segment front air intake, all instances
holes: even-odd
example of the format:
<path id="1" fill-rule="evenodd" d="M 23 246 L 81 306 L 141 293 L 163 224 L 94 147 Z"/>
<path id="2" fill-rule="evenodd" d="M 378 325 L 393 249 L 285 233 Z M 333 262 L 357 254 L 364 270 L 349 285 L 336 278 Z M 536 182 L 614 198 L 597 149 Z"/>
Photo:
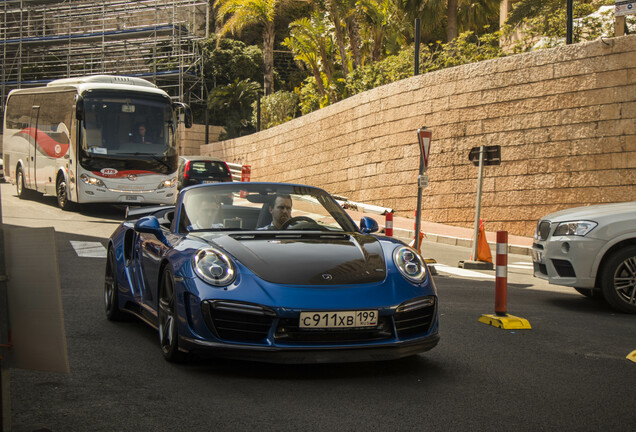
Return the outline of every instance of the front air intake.
<path id="1" fill-rule="evenodd" d="M 267 307 L 255 304 L 225 301 L 205 301 L 202 306 L 205 322 L 213 333 L 220 339 L 227 341 L 246 342 L 264 342 L 268 335 L 276 315 L 274 311 Z"/>
<path id="2" fill-rule="evenodd" d="M 436 302 L 434 296 L 429 296 L 408 301 L 400 305 L 396 310 L 394 318 L 397 334 L 400 339 L 406 339 L 423 335 L 429 332 L 435 316 L 436 310 Z"/>

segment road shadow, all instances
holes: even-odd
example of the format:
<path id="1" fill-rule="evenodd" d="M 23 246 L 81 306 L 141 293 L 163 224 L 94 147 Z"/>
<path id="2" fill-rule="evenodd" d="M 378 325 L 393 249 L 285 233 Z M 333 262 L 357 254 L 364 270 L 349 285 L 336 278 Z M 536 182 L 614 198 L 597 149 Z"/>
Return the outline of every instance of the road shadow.
<path id="1" fill-rule="evenodd" d="M 126 205 L 120 204 L 88 203 L 81 204 L 71 203 L 71 208 L 67 210 L 70 214 L 74 212 L 85 216 L 106 219 L 105 223 L 109 223 L 113 221 L 123 221 L 125 217 Z M 57 202 L 57 197 L 45 195 L 30 191 L 22 200 L 31 201 L 53 208 L 59 208 Z M 10 195 L 18 199 L 17 193 L 15 191 Z"/>
<path id="2" fill-rule="evenodd" d="M 579 295 L 573 296 L 548 298 L 545 300 L 550 306 L 569 311 L 574 311 L 580 313 L 601 313 L 606 314 L 608 313 L 629 316 L 629 314 L 624 314 L 614 309 L 602 298 L 590 298 L 583 295 Z"/>
<path id="3" fill-rule="evenodd" d="M 210 356 L 196 355 L 191 356 L 187 363 L 178 366 L 190 373 L 208 377 L 220 375 L 228 377 L 268 380 L 319 381 L 364 378 L 395 378 L 417 374 L 422 380 L 443 375 L 444 366 L 433 358 L 427 357 L 427 352 L 396 360 L 338 363 L 298 364 L 283 364 L 216 358 Z"/>

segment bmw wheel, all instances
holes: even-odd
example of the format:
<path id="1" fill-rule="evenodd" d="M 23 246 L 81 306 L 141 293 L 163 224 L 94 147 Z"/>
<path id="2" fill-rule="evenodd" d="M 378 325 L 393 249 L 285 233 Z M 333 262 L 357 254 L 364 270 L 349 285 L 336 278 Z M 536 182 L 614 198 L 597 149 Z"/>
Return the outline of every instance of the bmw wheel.
<path id="1" fill-rule="evenodd" d="M 169 268 L 166 268 L 161 279 L 158 316 L 159 322 L 159 337 L 163 355 L 165 359 L 171 362 L 179 362 L 183 361 L 185 357 L 185 353 L 179 351 L 178 340 L 178 327 L 176 307 L 176 295 L 173 271 Z"/>
<path id="2" fill-rule="evenodd" d="M 117 321 L 123 319 L 123 313 L 119 308 L 118 287 L 116 275 L 116 257 L 112 247 L 108 250 L 105 274 L 104 290 L 105 312 L 108 319 L 112 321 Z"/>
<path id="3" fill-rule="evenodd" d="M 606 301 L 614 308 L 623 312 L 630 313 L 636 313 L 636 246 L 628 246 L 614 252 L 607 260 L 602 270 L 602 277 L 601 282 L 603 295 Z"/>

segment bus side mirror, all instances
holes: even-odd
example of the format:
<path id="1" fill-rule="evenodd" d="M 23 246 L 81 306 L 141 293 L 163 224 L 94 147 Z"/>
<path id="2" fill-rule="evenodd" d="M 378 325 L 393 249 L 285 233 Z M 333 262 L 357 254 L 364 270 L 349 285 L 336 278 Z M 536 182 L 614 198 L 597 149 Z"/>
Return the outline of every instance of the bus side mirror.
<path id="1" fill-rule="evenodd" d="M 84 120 L 84 101 L 82 96 L 78 96 L 76 102 L 76 111 L 75 115 L 77 120 Z"/>
<path id="2" fill-rule="evenodd" d="M 184 109 L 184 124 L 186 128 L 191 128 L 193 122 L 192 117 L 192 113 L 191 108 L 187 104 L 179 102 L 173 102 L 172 106 L 175 110 L 180 108 Z"/>

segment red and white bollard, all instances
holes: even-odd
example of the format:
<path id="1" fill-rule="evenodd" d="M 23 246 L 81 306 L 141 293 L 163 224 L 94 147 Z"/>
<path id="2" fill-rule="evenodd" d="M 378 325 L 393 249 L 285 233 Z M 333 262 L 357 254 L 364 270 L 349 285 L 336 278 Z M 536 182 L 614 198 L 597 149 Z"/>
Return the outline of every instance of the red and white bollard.
<path id="1" fill-rule="evenodd" d="M 241 168 L 241 182 L 249 182 L 251 177 L 251 166 L 249 165 L 243 165 Z"/>
<path id="2" fill-rule="evenodd" d="M 507 265 L 508 257 L 507 253 L 508 239 L 508 231 L 497 231 L 496 261 L 495 301 L 495 314 L 483 314 L 478 321 L 487 324 L 504 329 L 516 330 L 523 329 L 531 329 L 531 326 L 527 319 L 507 314 Z"/>
<path id="3" fill-rule="evenodd" d="M 386 212 L 385 215 L 385 235 L 388 236 L 393 236 L 393 213 L 391 212 Z"/>
<path id="4" fill-rule="evenodd" d="M 249 165 L 243 165 L 241 168 L 241 182 L 249 182 L 251 177 L 251 166 Z M 241 198 L 245 198 L 248 194 L 248 192 L 246 191 L 240 191 L 239 195 Z"/>
<path id="5" fill-rule="evenodd" d="M 499 316 L 507 316 L 507 265 L 508 257 L 507 253 L 508 239 L 508 231 L 498 231 L 497 234 L 496 257 L 496 270 L 495 293 L 495 313 Z"/>

